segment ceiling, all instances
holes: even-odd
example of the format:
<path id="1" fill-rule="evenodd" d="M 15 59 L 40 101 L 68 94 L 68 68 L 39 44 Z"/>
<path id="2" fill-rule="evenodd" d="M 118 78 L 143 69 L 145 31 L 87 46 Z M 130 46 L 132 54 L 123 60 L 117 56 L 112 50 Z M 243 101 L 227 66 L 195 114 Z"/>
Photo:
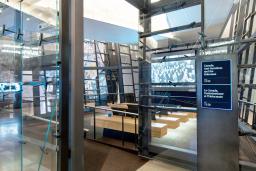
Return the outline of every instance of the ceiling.
<path id="1" fill-rule="evenodd" d="M 84 0 L 84 17 L 87 18 L 105 22 L 108 23 L 136 30 L 138 29 L 138 10 L 133 6 L 124 0 Z M 42 20 L 52 25 L 56 25 L 57 22 L 56 17 L 56 11 L 59 7 L 58 0 L 23 0 L 21 4 L 19 1 L 21 0 L 9 0 L 8 2 L 5 0 L 0 0 L 3 3 L 18 10 L 20 10 L 26 13 Z"/>
<path id="2" fill-rule="evenodd" d="M 208 38 L 217 38 L 219 37 L 229 15 L 231 9 L 233 5 L 233 0 L 205 0 L 205 33 Z M 165 14 L 157 15 L 152 18 L 152 31 L 185 25 L 189 24 L 193 22 L 201 22 L 201 4 L 196 6 L 190 7 Z M 182 42 L 187 42 L 194 41 L 199 39 L 199 32 L 201 32 L 200 28 L 194 28 L 192 29 L 164 34 L 160 36 L 154 37 L 159 40 L 169 38 L 175 41 Z M 159 26 L 160 25 L 163 27 L 159 28 Z"/>
<path id="3" fill-rule="evenodd" d="M 126 28 L 131 29 L 137 32 L 139 27 L 139 23 L 138 18 L 139 13 L 138 9 L 133 6 L 124 0 L 84 0 L 84 17 L 86 18 L 95 20 Z M 59 5 L 56 0 L 23 0 L 22 4 L 19 3 L 20 0 L 9 0 L 9 3 L 5 0 L 0 0 L 0 2 L 4 3 L 16 9 L 21 10 L 27 14 L 31 15 L 51 25 L 55 26 L 59 23 L 56 19 L 56 11 Z M 205 0 L 205 17 L 206 35 L 211 38 L 215 38 L 219 36 L 224 25 L 234 0 Z M 165 14 L 159 15 L 152 18 L 152 29 L 153 31 L 171 27 L 180 26 L 180 25 L 189 24 L 195 21 L 200 23 L 201 14 L 200 9 L 200 5 L 191 7 L 176 11 Z M 195 28 L 184 31 L 175 32 L 153 37 L 157 40 L 169 38 L 178 42 L 194 41 L 198 39 L 200 30 L 199 28 Z M 132 1 L 137 1 L 135 0 L 129 0 Z M 160 0 L 153 0 L 158 1 Z"/>

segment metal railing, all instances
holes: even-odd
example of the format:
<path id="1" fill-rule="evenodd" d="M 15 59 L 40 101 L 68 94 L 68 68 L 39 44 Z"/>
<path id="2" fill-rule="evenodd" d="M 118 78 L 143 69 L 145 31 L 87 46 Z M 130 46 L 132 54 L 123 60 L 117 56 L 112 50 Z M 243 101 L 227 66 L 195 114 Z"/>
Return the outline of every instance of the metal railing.
<path id="1" fill-rule="evenodd" d="M 98 141 L 97 139 L 96 134 L 96 130 L 97 128 L 96 123 L 97 119 L 96 114 L 96 109 L 105 111 L 112 112 L 116 113 L 121 116 L 121 132 L 122 136 L 121 138 L 122 144 L 122 148 L 125 148 L 125 133 L 128 133 L 125 130 L 125 124 L 124 120 L 127 115 L 128 115 L 134 119 L 134 134 L 135 136 L 134 141 L 135 149 L 137 148 L 138 140 L 138 127 L 137 129 L 138 122 L 137 124 L 138 117 L 138 113 L 135 113 L 118 110 L 112 109 L 105 107 L 101 107 L 95 106 L 85 105 L 85 108 L 92 109 L 93 117 L 93 140 Z M 114 144 L 107 143 L 106 144 L 112 145 Z M 99 142 L 103 142 L 101 141 L 99 141 Z M 117 131 L 119 131 L 118 129 Z"/>
<path id="2" fill-rule="evenodd" d="M 249 121 L 249 116 L 250 112 L 251 112 L 253 116 L 252 117 L 252 129 L 255 129 L 256 131 L 256 103 L 252 103 L 244 100 L 240 100 L 238 101 L 239 103 L 239 117 L 243 123 L 244 122 L 245 122 L 249 124 L 248 119 Z"/>

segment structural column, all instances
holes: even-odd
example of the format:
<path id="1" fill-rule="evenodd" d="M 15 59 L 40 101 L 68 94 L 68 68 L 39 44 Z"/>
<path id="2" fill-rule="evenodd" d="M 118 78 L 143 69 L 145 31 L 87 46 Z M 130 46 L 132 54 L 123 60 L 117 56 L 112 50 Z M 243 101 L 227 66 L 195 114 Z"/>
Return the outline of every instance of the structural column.
<path id="1" fill-rule="evenodd" d="M 143 58 L 139 60 L 139 113 L 139 136 L 138 140 L 139 144 L 139 153 L 142 155 L 147 156 L 149 152 L 148 147 L 151 140 L 151 114 L 149 108 L 145 107 L 150 105 L 150 101 L 146 96 L 146 95 L 150 95 L 151 74 L 151 65 L 147 60 L 147 52 L 146 54 L 147 46 L 147 38 L 144 37 L 139 40 L 142 45 L 141 53 Z M 142 32 L 150 32 L 151 30 L 151 18 L 144 18 L 144 14 L 145 16 L 150 10 L 150 0 L 144 0 L 144 5 L 143 9 L 140 9 L 140 24 L 142 24 L 144 31 Z"/>
<path id="2" fill-rule="evenodd" d="M 60 6 L 60 40 L 61 76 L 61 81 L 60 88 L 61 86 L 60 107 L 60 150 L 58 156 L 58 170 L 63 171 L 69 170 L 72 171 L 77 171 L 84 170 L 84 149 L 83 126 L 83 87 L 84 83 L 83 66 L 83 37 L 83 1 L 79 0 L 62 0 Z"/>
<path id="3" fill-rule="evenodd" d="M 238 105 L 237 82 L 237 55 L 227 54 L 226 55 L 198 56 L 196 65 L 197 71 L 197 102 L 198 106 L 197 129 L 197 142 L 198 162 L 197 171 L 214 171 L 218 170 L 225 171 L 239 171 L 239 165 L 238 154 L 239 150 L 238 129 Z"/>

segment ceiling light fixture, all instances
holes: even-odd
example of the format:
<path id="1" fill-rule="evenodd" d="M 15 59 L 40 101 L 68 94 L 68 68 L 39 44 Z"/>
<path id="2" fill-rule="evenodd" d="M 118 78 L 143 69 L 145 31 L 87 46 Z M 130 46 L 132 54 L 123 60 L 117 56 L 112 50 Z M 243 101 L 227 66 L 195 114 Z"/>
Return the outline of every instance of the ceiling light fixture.
<path id="1" fill-rule="evenodd" d="M 151 0 L 151 3 L 155 3 L 161 1 L 159 0 Z"/>

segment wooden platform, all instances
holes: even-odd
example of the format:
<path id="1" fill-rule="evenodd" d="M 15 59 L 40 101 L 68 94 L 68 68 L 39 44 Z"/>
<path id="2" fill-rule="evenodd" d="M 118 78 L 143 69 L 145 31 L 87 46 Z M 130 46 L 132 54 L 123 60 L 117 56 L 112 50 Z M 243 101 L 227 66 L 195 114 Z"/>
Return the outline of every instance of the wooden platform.
<path id="1" fill-rule="evenodd" d="M 196 118 L 197 117 L 197 113 L 195 112 L 181 112 L 187 114 L 189 118 Z"/>
<path id="2" fill-rule="evenodd" d="M 115 130 L 120 131 L 122 131 L 122 117 L 120 116 L 114 116 L 110 117 L 106 116 L 96 116 L 96 127 L 106 128 Z M 152 123 L 152 136 L 155 137 L 159 137 L 159 138 L 167 134 L 167 124 L 161 123 Z M 135 119 L 130 117 L 124 117 L 124 131 L 127 132 L 131 133 L 135 133 Z M 137 128 L 137 134 L 138 132 L 138 119 L 136 120 Z"/>
<path id="3" fill-rule="evenodd" d="M 128 105 L 126 103 L 122 103 L 118 104 L 117 103 L 113 104 L 110 103 L 107 105 L 113 109 L 126 110 L 128 109 Z"/>
<path id="4" fill-rule="evenodd" d="M 189 119 L 189 114 L 180 112 L 176 112 L 168 114 L 168 116 L 176 118 L 179 118 L 181 122 L 187 122 Z"/>
<path id="5" fill-rule="evenodd" d="M 180 120 L 181 119 L 172 117 L 164 116 L 160 116 L 162 117 L 156 116 L 156 120 L 152 121 L 152 122 L 156 123 L 160 123 L 167 124 L 167 127 L 170 128 L 174 129 L 180 126 Z"/>

